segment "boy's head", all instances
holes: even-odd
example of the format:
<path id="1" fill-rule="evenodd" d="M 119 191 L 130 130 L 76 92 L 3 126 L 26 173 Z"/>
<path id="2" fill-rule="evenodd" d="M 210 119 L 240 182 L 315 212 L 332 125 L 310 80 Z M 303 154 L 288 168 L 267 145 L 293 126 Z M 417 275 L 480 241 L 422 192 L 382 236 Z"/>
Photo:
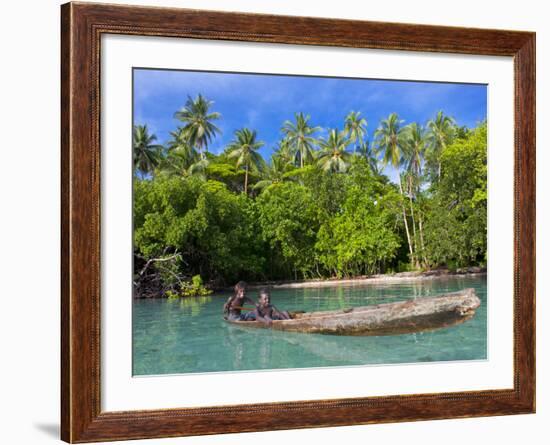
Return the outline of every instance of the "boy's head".
<path id="1" fill-rule="evenodd" d="M 235 286 L 234 288 L 235 294 L 236 297 L 244 296 L 246 292 L 246 283 L 243 281 L 239 281 Z"/>
<path id="2" fill-rule="evenodd" d="M 270 294 L 268 289 L 264 288 L 262 288 L 259 293 L 259 301 L 261 305 L 269 305 L 270 303 Z"/>

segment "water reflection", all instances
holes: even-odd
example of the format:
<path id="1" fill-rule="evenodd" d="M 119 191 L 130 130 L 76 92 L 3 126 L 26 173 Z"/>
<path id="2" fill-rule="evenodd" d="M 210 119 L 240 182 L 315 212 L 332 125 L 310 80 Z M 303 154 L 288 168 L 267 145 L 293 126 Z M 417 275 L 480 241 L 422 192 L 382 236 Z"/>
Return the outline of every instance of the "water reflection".
<path id="1" fill-rule="evenodd" d="M 485 359 L 487 349 L 486 326 L 486 278 L 461 277 L 392 284 L 361 286 L 357 285 L 302 289 L 277 289 L 272 292 L 273 303 L 281 309 L 314 311 L 337 309 L 426 297 L 474 286 L 482 304 L 474 318 L 464 324 L 431 332 L 385 337 L 346 337 L 280 332 L 267 329 L 254 329 L 230 325 L 223 321 L 221 311 L 228 294 L 215 294 L 206 297 L 168 300 L 134 301 L 133 345 L 134 375 L 292 368 L 455 360 Z M 250 296 L 256 298 L 254 290 Z"/>
<path id="2" fill-rule="evenodd" d="M 201 296 L 203 297 L 183 298 L 173 298 L 168 300 L 169 303 L 174 304 L 178 304 L 181 309 L 185 315 L 195 317 L 201 315 L 203 309 L 207 304 L 212 302 L 212 296 Z"/>

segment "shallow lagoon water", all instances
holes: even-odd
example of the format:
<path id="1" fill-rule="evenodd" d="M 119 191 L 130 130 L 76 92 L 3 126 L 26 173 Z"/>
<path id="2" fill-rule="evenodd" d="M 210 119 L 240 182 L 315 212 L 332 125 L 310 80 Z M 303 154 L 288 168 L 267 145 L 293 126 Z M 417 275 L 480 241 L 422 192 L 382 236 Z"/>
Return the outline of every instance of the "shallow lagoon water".
<path id="1" fill-rule="evenodd" d="M 464 276 L 381 284 L 336 285 L 332 287 L 291 289 L 277 289 L 272 291 L 272 301 L 279 309 L 312 311 L 338 309 L 426 297 L 473 287 L 481 300 L 481 305 L 473 319 L 459 325 L 430 332 L 391 336 L 369 337 L 352 337 L 280 332 L 266 329 L 249 329 L 230 325 L 222 320 L 222 307 L 229 294 L 217 293 L 207 297 L 172 300 L 165 299 L 135 300 L 133 306 L 133 375 L 147 375 L 322 367 L 487 359 L 487 297 L 485 276 L 468 277 Z M 253 290 L 247 294 L 253 299 L 257 299 L 257 291 Z"/>

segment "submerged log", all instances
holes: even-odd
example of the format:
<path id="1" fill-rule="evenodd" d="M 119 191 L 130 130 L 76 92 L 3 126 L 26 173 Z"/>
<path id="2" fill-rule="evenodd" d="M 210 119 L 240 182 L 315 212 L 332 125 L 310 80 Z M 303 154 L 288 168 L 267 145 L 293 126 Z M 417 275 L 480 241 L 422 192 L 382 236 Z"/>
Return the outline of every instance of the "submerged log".
<path id="1" fill-rule="evenodd" d="M 293 314 L 291 320 L 281 320 L 273 321 L 270 325 L 257 321 L 233 321 L 229 323 L 249 328 L 269 328 L 275 330 L 294 332 L 336 335 L 365 336 L 392 335 L 405 334 L 438 329 L 462 323 L 472 318 L 480 304 L 480 300 L 476 295 L 474 289 L 469 288 L 458 292 L 433 297 L 419 298 L 407 301 L 351 308 L 341 310 Z"/>

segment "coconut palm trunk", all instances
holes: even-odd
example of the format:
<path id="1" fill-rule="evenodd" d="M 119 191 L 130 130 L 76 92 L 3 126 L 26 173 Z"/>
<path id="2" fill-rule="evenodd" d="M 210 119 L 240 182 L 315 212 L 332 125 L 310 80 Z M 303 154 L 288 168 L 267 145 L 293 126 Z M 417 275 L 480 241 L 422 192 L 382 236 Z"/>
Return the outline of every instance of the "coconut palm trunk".
<path id="1" fill-rule="evenodd" d="M 422 215 L 420 211 L 419 216 L 419 227 L 420 239 L 422 254 L 424 265 L 424 267 L 428 267 L 428 262 L 425 253 L 425 249 L 423 233 L 423 228 Z"/>
<path id="2" fill-rule="evenodd" d="M 405 227 L 409 250 L 412 265 L 415 261 L 414 258 L 414 253 L 412 245 L 410 233 L 404 204 L 403 205 L 403 200 L 401 200 L 401 204 L 403 219 Z M 399 188 L 401 196 L 404 200 L 404 194 L 401 182 L 401 178 L 399 178 Z"/>
<path id="3" fill-rule="evenodd" d="M 248 182 L 248 172 L 249 168 L 248 163 L 245 167 L 245 176 L 244 189 L 244 193 L 247 194 Z"/>
<path id="4" fill-rule="evenodd" d="M 414 214 L 412 198 L 410 197 L 409 197 L 411 213 L 411 219 L 413 231 L 413 241 L 415 254 L 414 258 L 414 262 L 415 266 L 418 270 L 419 264 L 418 259 L 416 254 L 418 251 L 417 239 L 416 226 L 415 218 Z"/>
<path id="5" fill-rule="evenodd" d="M 414 264 L 417 269 L 419 268 L 419 263 L 418 258 L 416 254 L 418 251 L 417 237 L 416 226 L 413 203 L 412 194 L 412 181 L 410 177 L 409 180 L 409 200 L 411 213 L 411 217 L 413 232 L 413 239 L 415 255 L 414 260 Z"/>

